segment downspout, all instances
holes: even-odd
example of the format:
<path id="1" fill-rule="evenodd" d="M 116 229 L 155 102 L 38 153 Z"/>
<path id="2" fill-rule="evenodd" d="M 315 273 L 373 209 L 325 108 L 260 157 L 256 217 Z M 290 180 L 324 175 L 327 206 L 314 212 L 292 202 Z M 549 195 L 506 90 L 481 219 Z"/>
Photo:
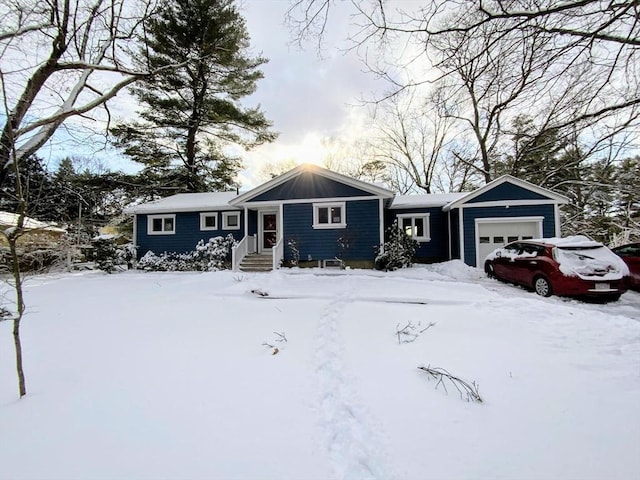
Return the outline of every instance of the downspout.
<path id="1" fill-rule="evenodd" d="M 379 245 L 383 245 L 384 243 L 384 200 L 383 198 L 379 198 Z"/>
<path id="2" fill-rule="evenodd" d="M 137 261 L 138 255 L 138 247 L 137 226 L 137 214 L 134 213 L 133 220 L 133 242 L 136 254 L 135 257 L 135 261 Z"/>
<path id="3" fill-rule="evenodd" d="M 280 234 L 278 239 L 276 240 L 278 241 L 284 238 L 284 204 L 280 202 L 279 209 L 279 213 L 278 218 L 279 226 L 278 226 Z"/>
<path id="4" fill-rule="evenodd" d="M 464 211 L 463 207 L 459 207 L 459 248 L 460 258 L 465 264 L 465 255 L 464 234 L 463 221 Z"/>
<path id="5" fill-rule="evenodd" d="M 447 211 L 448 243 L 448 260 L 452 260 L 452 241 L 451 220 L 451 210 Z"/>

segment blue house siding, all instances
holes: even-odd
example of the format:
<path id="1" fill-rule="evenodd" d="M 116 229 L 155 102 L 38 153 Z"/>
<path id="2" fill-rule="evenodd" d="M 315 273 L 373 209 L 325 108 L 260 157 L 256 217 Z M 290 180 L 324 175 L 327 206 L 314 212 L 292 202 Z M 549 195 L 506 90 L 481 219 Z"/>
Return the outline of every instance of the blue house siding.
<path id="1" fill-rule="evenodd" d="M 257 235 L 258 231 L 258 212 L 254 210 L 249 210 L 248 213 L 248 230 L 247 235 L 251 236 L 253 235 Z"/>
<path id="2" fill-rule="evenodd" d="M 317 174 L 309 173 L 303 173 L 251 199 L 252 202 L 322 198 L 345 197 L 352 197 L 373 196 L 370 193 L 336 181 Z"/>
<path id="3" fill-rule="evenodd" d="M 207 241 L 208 239 L 219 236 L 225 236 L 231 233 L 237 241 L 242 239 L 243 235 L 243 212 L 235 211 L 240 213 L 241 230 L 224 230 L 220 228 L 217 230 L 200 231 L 200 212 L 184 212 L 175 214 L 175 233 L 167 235 L 149 235 L 147 232 L 147 215 L 141 214 L 136 215 L 136 219 L 138 258 L 150 251 L 156 254 L 161 254 L 165 252 L 186 253 L 184 252 L 193 251 L 197 243 L 201 240 Z M 218 212 L 218 226 L 222 227 L 222 212 Z"/>
<path id="4" fill-rule="evenodd" d="M 537 205 L 502 207 L 487 207 L 469 208 L 463 209 L 464 245 L 464 253 L 465 263 L 472 266 L 476 266 L 475 221 L 478 218 L 517 217 L 543 217 L 543 237 L 551 237 L 555 235 L 555 224 L 554 207 L 551 203 L 547 205 Z"/>
<path id="5" fill-rule="evenodd" d="M 429 213 L 429 218 L 430 236 L 431 240 L 427 242 L 420 242 L 415 256 L 417 261 L 421 261 L 425 262 L 446 260 L 448 257 L 448 237 L 447 216 L 446 212 L 443 212 L 441 207 L 434 207 L 432 208 L 410 208 L 387 210 L 385 213 L 385 239 L 387 236 L 387 230 L 393 223 L 399 214 L 413 214 L 418 215 L 422 213 Z"/>
<path id="6" fill-rule="evenodd" d="M 549 198 L 538 193 L 507 182 L 505 182 L 478 196 L 465 203 L 474 203 L 498 201 L 511 200 L 549 200 Z"/>
<path id="7" fill-rule="evenodd" d="M 295 240 L 298 246 L 301 260 L 321 260 L 341 257 L 345 260 L 374 260 L 375 250 L 379 243 L 379 203 L 377 199 L 346 202 L 346 218 L 347 228 L 337 229 L 313 229 L 313 204 L 284 204 L 284 237 L 285 245 L 291 240 Z M 344 251 L 340 248 L 338 239 L 348 240 L 349 248 Z M 285 261 L 291 260 L 291 249 L 285 246 Z"/>
<path id="8" fill-rule="evenodd" d="M 459 210 L 455 209 L 448 212 L 450 216 L 451 238 L 451 259 L 460 259 L 459 224 Z"/>

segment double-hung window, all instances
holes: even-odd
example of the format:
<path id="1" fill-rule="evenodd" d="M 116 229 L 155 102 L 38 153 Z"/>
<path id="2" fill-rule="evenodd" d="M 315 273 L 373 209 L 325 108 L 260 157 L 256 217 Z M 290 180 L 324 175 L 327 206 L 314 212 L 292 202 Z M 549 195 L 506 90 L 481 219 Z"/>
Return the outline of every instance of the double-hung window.
<path id="1" fill-rule="evenodd" d="M 223 230 L 240 230 L 240 212 L 222 212 L 223 222 Z"/>
<path id="2" fill-rule="evenodd" d="M 147 233 L 150 235 L 162 235 L 175 234 L 175 214 L 169 214 L 165 215 L 149 215 L 147 218 Z"/>
<path id="3" fill-rule="evenodd" d="M 217 213 L 215 212 L 207 212 L 205 213 L 200 213 L 200 231 L 207 230 L 218 230 Z"/>
<path id="4" fill-rule="evenodd" d="M 340 202 L 338 203 L 319 203 L 313 204 L 313 228 L 346 228 L 346 211 L 344 202 Z"/>
<path id="5" fill-rule="evenodd" d="M 418 241 L 426 242 L 430 241 L 429 213 L 417 215 L 415 214 L 401 214 L 397 216 L 399 229 L 400 227 L 411 239 Z"/>

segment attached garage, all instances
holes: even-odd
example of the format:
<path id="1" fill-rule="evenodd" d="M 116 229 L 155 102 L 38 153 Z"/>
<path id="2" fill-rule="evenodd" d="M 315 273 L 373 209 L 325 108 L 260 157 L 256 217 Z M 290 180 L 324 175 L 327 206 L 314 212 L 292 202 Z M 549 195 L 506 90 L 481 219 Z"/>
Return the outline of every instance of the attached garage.
<path id="1" fill-rule="evenodd" d="M 448 212 L 449 226 L 450 252 L 460 252 L 460 259 L 471 266 L 483 267 L 484 258 L 493 250 L 513 241 L 534 238 L 544 238 L 560 236 L 560 205 L 568 203 L 568 198 L 512 176 L 505 175 L 468 194 L 444 206 L 443 211 Z"/>
<path id="2" fill-rule="evenodd" d="M 482 266 L 485 257 L 495 249 L 503 246 L 508 243 L 519 240 L 524 240 L 534 238 L 539 238 L 543 236 L 543 223 L 544 217 L 513 217 L 476 219 L 476 250 L 477 254 L 476 263 L 477 266 Z"/>

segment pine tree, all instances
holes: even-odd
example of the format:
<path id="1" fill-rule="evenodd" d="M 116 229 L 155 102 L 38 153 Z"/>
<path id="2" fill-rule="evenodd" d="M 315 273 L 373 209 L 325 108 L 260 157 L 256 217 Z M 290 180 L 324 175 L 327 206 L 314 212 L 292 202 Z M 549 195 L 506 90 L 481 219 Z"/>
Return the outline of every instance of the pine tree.
<path id="1" fill-rule="evenodd" d="M 151 177 L 159 179 L 163 188 L 159 194 L 213 190 L 225 190 L 236 186 L 235 175 L 241 167 L 241 161 L 228 153 L 230 145 L 248 148 L 274 140 L 276 136 L 270 129 L 271 125 L 259 108 L 245 108 L 240 103 L 241 99 L 255 92 L 257 81 L 263 77 L 259 67 L 266 62 L 265 58 L 248 56 L 249 36 L 244 21 L 232 0 L 165 0 L 159 14 L 146 23 L 147 40 L 146 49 L 139 54 L 152 68 L 180 64 L 180 68 L 172 69 L 138 84 L 132 91 L 144 108 L 139 114 L 143 121 L 121 124 L 112 130 L 118 144 L 132 160 L 142 164 Z"/>

